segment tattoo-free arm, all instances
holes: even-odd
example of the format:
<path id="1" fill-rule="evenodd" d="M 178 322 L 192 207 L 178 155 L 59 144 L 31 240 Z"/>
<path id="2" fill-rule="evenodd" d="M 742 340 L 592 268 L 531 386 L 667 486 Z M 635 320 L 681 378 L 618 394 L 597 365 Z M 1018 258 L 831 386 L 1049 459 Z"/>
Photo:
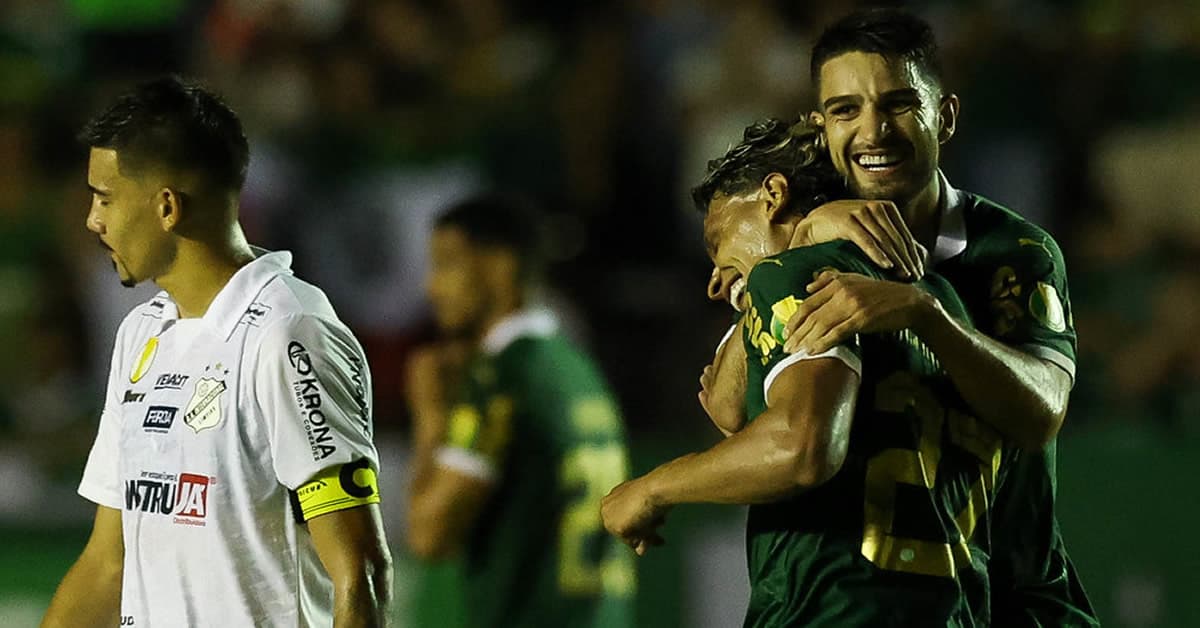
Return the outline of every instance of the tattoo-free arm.
<path id="1" fill-rule="evenodd" d="M 121 510 L 97 505 L 92 532 L 82 553 L 60 583 L 41 624 L 42 628 L 102 626 L 106 627 L 119 625 L 120 617 L 121 594 L 123 570 L 123 543 Z"/>
<path id="2" fill-rule="evenodd" d="M 318 516 L 308 521 L 308 528 L 318 555 L 332 581 L 334 590 L 334 628 L 373 628 L 386 626 L 392 597 L 392 563 L 377 504 L 369 504 Z"/>
<path id="3" fill-rule="evenodd" d="M 934 300 L 914 330 L 936 355 L 963 398 L 981 419 L 989 423 L 1018 446 L 1027 449 L 1040 449 L 1054 439 L 1062 425 L 1072 384 L 1070 374 L 1052 362 L 1033 356 L 995 340 L 976 330 L 963 327 Z"/>
<path id="4" fill-rule="evenodd" d="M 406 537 L 410 550 L 417 556 L 427 560 L 435 560 L 445 558 L 461 545 L 465 537 L 491 493 L 491 482 L 433 463 L 430 468 L 424 482 L 411 493 Z"/>
<path id="5" fill-rule="evenodd" d="M 684 456 L 657 468 L 646 477 L 651 500 L 666 507 L 684 503 L 702 503 L 754 504 L 776 501 L 825 482 L 837 473 L 845 459 L 859 378 L 855 372 L 839 360 L 830 357 L 801 361 L 784 369 L 772 384 L 768 399 L 768 408 L 746 427 L 704 452 Z"/>

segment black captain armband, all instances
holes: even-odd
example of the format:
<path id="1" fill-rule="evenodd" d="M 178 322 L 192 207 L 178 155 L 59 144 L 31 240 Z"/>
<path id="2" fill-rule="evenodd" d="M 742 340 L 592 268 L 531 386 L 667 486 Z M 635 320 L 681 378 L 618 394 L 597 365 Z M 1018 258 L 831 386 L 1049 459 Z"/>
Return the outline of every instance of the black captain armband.
<path id="1" fill-rule="evenodd" d="M 299 524 L 321 515 L 365 505 L 379 503 L 380 499 L 376 473 L 365 458 L 354 462 L 333 466 L 323 470 L 296 490 L 289 492 L 295 517 Z"/>

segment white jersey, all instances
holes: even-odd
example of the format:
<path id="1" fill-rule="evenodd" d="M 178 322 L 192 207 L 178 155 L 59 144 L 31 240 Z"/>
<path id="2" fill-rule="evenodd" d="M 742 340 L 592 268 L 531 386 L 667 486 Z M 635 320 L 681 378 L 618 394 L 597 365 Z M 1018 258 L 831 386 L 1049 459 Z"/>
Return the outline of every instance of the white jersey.
<path id="1" fill-rule="evenodd" d="M 290 252 L 265 253 L 236 272 L 201 318 L 180 319 L 175 304 L 164 291 L 128 314 L 118 331 L 100 427 L 79 488 L 79 494 L 100 505 L 121 509 L 125 549 L 121 610 L 123 627 L 304 627 L 332 625 L 332 587 L 305 526 L 299 524 L 296 490 L 330 467 L 355 462 L 343 469 L 368 467 L 377 471 L 378 459 L 372 440 L 370 377 L 362 348 L 334 312 L 322 291 L 292 275 Z"/>

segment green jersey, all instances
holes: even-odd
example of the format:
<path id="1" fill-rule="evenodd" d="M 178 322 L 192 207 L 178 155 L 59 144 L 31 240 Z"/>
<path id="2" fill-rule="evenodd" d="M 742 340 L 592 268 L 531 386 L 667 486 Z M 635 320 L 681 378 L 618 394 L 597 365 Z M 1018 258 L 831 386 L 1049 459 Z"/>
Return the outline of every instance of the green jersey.
<path id="1" fill-rule="evenodd" d="M 987 568 L 989 552 L 988 508 L 1001 466 L 1001 440 L 996 432 L 972 417 L 930 351 L 910 331 L 866 335 L 832 350 L 832 354 L 860 372 L 861 379 L 846 460 L 840 471 L 828 482 L 787 501 L 750 507 L 747 526 L 751 597 L 745 625 L 769 627 L 987 626 L 990 599 Z M 782 351 L 783 327 L 807 293 L 806 287 L 820 271 L 827 268 L 879 277 L 879 273 L 854 245 L 841 241 L 787 251 L 758 263 L 748 277 L 749 309 L 744 337 L 748 358 L 746 416 L 757 417 L 766 409 L 767 392 L 778 373 L 801 358 Z M 945 279 L 929 274 L 921 286 L 938 297 L 951 314 L 969 325 L 966 312 Z"/>
<path id="2" fill-rule="evenodd" d="M 546 313 L 524 312 L 499 323 L 484 341 L 484 349 L 469 365 L 459 402 L 449 416 L 447 443 L 438 453 L 439 462 L 492 481 L 495 488 L 470 534 L 464 559 L 468 624 L 472 626 L 622 628 L 633 626 L 634 556 L 602 528 L 599 503 L 609 490 L 629 477 L 628 458 L 622 421 L 609 391 L 592 360 L 553 330 L 554 322 Z"/>
<path id="3" fill-rule="evenodd" d="M 951 189 L 943 180 L 944 213 L 939 244 L 933 254 L 934 270 L 951 282 L 981 331 L 998 340 L 1056 364 L 1075 376 L 1076 341 L 1063 257 L 1057 244 L 1048 233 L 1015 213 L 984 198 Z M 993 560 L 990 564 L 995 622 L 1004 626 L 1089 626 L 1100 625 L 1065 549 L 1055 514 L 1055 449 L 1053 443 L 1041 452 L 1007 451 L 1005 479 L 999 487 L 993 519 Z"/>

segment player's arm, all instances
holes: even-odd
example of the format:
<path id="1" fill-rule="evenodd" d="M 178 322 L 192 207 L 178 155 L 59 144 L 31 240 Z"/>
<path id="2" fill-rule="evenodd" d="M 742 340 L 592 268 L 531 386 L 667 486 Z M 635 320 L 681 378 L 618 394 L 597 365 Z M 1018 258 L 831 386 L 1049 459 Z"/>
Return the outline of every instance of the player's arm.
<path id="1" fill-rule="evenodd" d="M 438 560 L 451 555 L 462 543 L 486 501 L 491 494 L 492 482 L 480 471 L 471 472 L 450 467 L 434 462 L 430 467 L 423 482 L 410 493 L 407 539 L 410 550 L 419 557 L 428 560 Z M 458 450 L 442 450 L 448 452 Z"/>
<path id="2" fill-rule="evenodd" d="M 919 320 L 914 330 L 936 355 L 963 398 L 981 419 L 989 423 L 1018 446 L 1027 449 L 1041 449 L 1055 438 L 1064 420 L 1072 383 L 1071 375 L 1057 363 L 1031 354 L 993 339 L 978 330 L 965 327 L 951 316 L 934 300 L 932 306 Z"/>
<path id="3" fill-rule="evenodd" d="M 704 368 L 700 380 L 701 388 L 698 397 L 702 407 L 716 427 L 726 436 L 740 430 L 745 423 L 746 352 L 741 338 L 744 333 L 744 318 L 730 328 L 718 346 L 712 363 Z"/>
<path id="4" fill-rule="evenodd" d="M 777 501 L 824 484 L 840 470 L 846 455 L 860 376 L 842 361 L 830 358 L 799 361 L 785 368 L 769 387 L 767 409 L 747 426 L 706 451 L 687 455 L 658 467 L 645 476 L 617 486 L 601 503 L 606 528 L 642 554 L 646 543 L 661 543 L 654 531 L 671 506 L 687 503 L 754 504 Z"/>
<path id="5" fill-rule="evenodd" d="M 63 579 L 53 597 L 41 624 L 42 628 L 72 628 L 92 626 L 116 626 L 119 622 L 124 553 L 121 514 L 120 510 L 98 505 L 91 534 L 82 553 Z"/>
<path id="6" fill-rule="evenodd" d="M 316 551 L 332 582 L 334 591 L 334 628 L 360 628 L 386 626 L 392 597 L 392 565 L 378 505 L 373 503 L 316 516 L 307 522 Z"/>

